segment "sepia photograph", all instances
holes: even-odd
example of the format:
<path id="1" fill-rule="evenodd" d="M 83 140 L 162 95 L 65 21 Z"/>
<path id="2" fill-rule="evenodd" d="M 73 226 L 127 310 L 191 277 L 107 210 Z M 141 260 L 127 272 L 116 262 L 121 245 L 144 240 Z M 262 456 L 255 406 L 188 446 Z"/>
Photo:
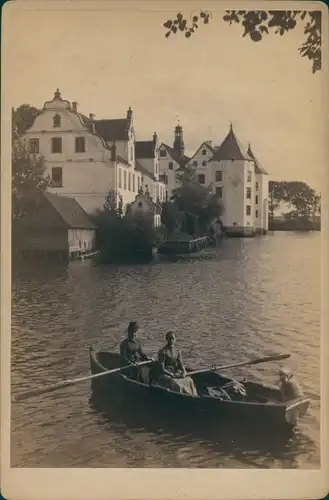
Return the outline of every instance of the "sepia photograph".
<path id="1" fill-rule="evenodd" d="M 103 498 L 321 498 L 328 493 L 327 467 L 326 380 L 327 337 L 325 312 L 326 298 L 328 147 L 327 6 L 322 2 L 86 1 L 25 1 L 7 2 L 3 8 L 2 52 L 1 275 L 2 453 L 2 494 L 5 500 Z M 256 472 L 260 481 L 270 479 L 262 488 L 248 478 Z M 81 484 L 94 484 L 88 494 Z"/>

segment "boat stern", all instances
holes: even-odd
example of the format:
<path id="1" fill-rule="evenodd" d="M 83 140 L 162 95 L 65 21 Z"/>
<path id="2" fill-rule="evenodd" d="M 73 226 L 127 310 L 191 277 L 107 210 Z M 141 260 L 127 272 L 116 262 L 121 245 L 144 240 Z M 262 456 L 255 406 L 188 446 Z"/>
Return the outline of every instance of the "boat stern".
<path id="1" fill-rule="evenodd" d="M 299 398 L 288 403 L 285 410 L 285 419 L 286 423 L 294 427 L 298 424 L 299 419 L 303 417 L 306 413 L 310 405 L 310 399 L 306 397 L 302 397 L 304 398 Z"/>

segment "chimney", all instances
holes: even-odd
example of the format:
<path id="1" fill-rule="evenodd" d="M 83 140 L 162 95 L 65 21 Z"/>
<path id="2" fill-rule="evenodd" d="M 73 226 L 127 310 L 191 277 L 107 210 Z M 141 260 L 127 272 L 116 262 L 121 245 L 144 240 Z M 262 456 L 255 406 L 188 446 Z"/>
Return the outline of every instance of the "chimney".
<path id="1" fill-rule="evenodd" d="M 77 104 L 79 103 L 75 102 L 72 102 L 72 110 L 75 112 L 77 112 Z"/>
<path id="2" fill-rule="evenodd" d="M 90 113 L 89 116 L 89 120 L 93 122 L 94 120 L 95 115 L 92 113 Z"/>
<path id="3" fill-rule="evenodd" d="M 156 145 L 157 143 L 158 137 L 156 132 L 154 132 L 153 137 L 153 144 Z"/>
<path id="4" fill-rule="evenodd" d="M 127 111 L 127 119 L 132 120 L 132 115 L 133 113 L 131 108 L 129 105 L 129 109 Z"/>
<path id="5" fill-rule="evenodd" d="M 212 147 L 212 140 L 208 140 L 204 142 L 209 146 Z"/>
<path id="6" fill-rule="evenodd" d="M 111 148 L 111 159 L 114 163 L 115 162 L 117 158 L 116 151 L 116 146 L 114 141 Z"/>

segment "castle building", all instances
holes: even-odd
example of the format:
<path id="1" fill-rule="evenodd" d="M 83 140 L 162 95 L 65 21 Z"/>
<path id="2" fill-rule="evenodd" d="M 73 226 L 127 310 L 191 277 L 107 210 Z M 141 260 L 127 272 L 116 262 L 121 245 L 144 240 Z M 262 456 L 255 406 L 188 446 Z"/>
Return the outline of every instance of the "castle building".
<path id="1" fill-rule="evenodd" d="M 133 202 L 143 184 L 151 187 L 152 195 L 157 192 L 165 194 L 165 187 L 154 174 L 154 170 L 147 164 L 144 170 L 140 168 L 135 158 L 135 146 L 136 140 L 133 122 L 133 113 L 130 107 L 125 117 L 118 119 L 106 119 L 96 120 L 92 113 L 88 117 L 78 112 L 77 102 L 70 102 L 62 98 L 61 93 L 57 89 L 52 100 L 44 103 L 43 109 L 36 117 L 31 127 L 25 132 L 24 139 L 28 141 L 30 152 L 43 156 L 46 169 L 46 175 L 50 175 L 51 183 L 48 191 L 55 194 L 73 197 L 87 213 L 91 214 L 102 208 L 106 197 L 110 190 L 114 190 L 122 198 L 124 207 Z M 157 160 L 155 156 L 151 161 L 158 168 Z M 145 158 L 138 160 L 145 164 Z"/>
<path id="2" fill-rule="evenodd" d="M 160 145 L 160 171 L 165 179 L 169 198 L 173 190 L 179 186 L 178 173 L 186 167 L 194 171 L 196 180 L 205 187 L 211 187 L 212 191 L 223 201 L 224 212 L 221 219 L 228 232 L 247 235 L 257 233 L 266 233 L 268 229 L 268 174 L 256 158 L 250 147 L 246 150 L 236 136 L 231 125 L 227 135 L 219 146 L 213 146 L 211 141 L 204 141 L 190 158 L 185 156 L 184 151 L 183 131 L 180 126 L 176 126 L 175 133 L 174 147 L 172 148 L 165 144 Z"/>
<path id="3" fill-rule="evenodd" d="M 133 110 L 129 107 L 125 117 L 117 119 L 103 119 L 97 120 L 92 113 L 88 117 L 78 112 L 78 103 L 64 100 L 57 88 L 52 101 L 47 101 L 24 136 L 32 153 L 43 156 L 47 174 L 52 182 L 47 192 L 74 198 L 89 215 L 102 208 L 110 190 L 114 190 L 122 198 L 124 209 L 136 200 L 137 195 L 146 194 L 148 207 L 153 203 L 154 225 L 161 225 L 160 206 L 163 201 L 170 200 L 173 192 L 180 184 L 179 175 L 189 167 L 194 171 L 196 179 L 200 184 L 211 188 L 223 202 L 224 210 L 222 222 L 229 232 L 246 234 L 263 233 L 268 231 L 268 174 L 255 156 L 250 145 L 246 151 L 236 136 L 231 125 L 228 134 L 219 146 L 213 146 L 211 141 L 204 141 L 190 159 L 185 153 L 185 146 L 182 125 L 175 126 L 173 146 L 159 142 L 155 132 L 151 140 L 137 141 L 133 121 Z"/>

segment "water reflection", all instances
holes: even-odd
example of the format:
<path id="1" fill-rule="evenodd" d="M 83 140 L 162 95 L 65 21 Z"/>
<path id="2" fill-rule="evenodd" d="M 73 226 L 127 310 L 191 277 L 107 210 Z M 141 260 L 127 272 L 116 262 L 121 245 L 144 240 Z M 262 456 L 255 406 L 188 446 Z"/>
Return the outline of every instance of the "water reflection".
<path id="1" fill-rule="evenodd" d="M 12 463 L 16 466 L 118 466 L 239 467 L 318 467 L 320 435 L 319 365 L 320 327 L 320 241 L 318 234 L 305 235 L 277 234 L 272 237 L 228 240 L 221 248 L 207 250 L 203 256 L 174 262 L 158 261 L 151 265 L 129 266 L 96 266 L 91 261 L 73 262 L 67 267 L 42 264 L 13 267 L 12 295 L 12 389 L 17 392 L 60 380 L 88 374 L 88 346 L 93 345 L 95 349 L 117 349 L 129 320 L 136 319 L 143 328 L 142 336 L 147 352 L 154 355 L 163 344 L 165 330 L 174 329 L 186 363 L 197 368 L 220 363 L 224 364 L 278 352 L 291 352 L 289 364 L 300 380 L 306 394 L 312 398 L 312 406 L 298 433 L 285 443 L 268 436 L 261 439 L 257 434 L 251 439 L 236 429 L 229 431 L 216 428 L 212 434 L 209 430 L 177 418 L 173 424 L 160 416 L 160 422 L 141 414 L 136 407 L 127 412 L 88 405 L 89 388 L 82 384 L 12 407 Z M 276 382 L 278 366 L 274 363 L 261 365 L 227 373 L 237 378 L 246 376 L 270 383 Z"/>
<path id="2" fill-rule="evenodd" d="M 105 426 L 111 431 L 120 434 L 123 441 L 128 447 L 135 447 L 135 441 L 131 436 L 146 438 L 159 446 L 159 450 L 163 447 L 174 450 L 183 446 L 191 450 L 202 445 L 207 451 L 206 456 L 199 456 L 200 462 L 205 460 L 204 467 L 209 466 L 217 467 L 224 457 L 229 468 L 232 460 L 237 461 L 243 466 L 250 467 L 270 468 L 275 464 L 280 468 L 284 462 L 286 468 L 293 468 L 297 466 L 299 455 L 307 449 L 309 454 L 315 451 L 315 443 L 305 435 L 298 431 L 282 433 L 261 430 L 258 426 L 252 425 L 247 429 L 225 421 L 212 421 L 207 419 L 206 423 L 191 414 L 186 419 L 186 412 L 175 411 L 173 415 L 164 409 L 160 410 L 152 406 L 152 412 L 144 405 L 131 404 L 127 401 L 113 404 L 111 400 L 92 395 L 89 401 L 90 408 L 98 415 L 100 425 Z M 140 467 L 138 460 L 136 460 L 134 467 Z M 143 443 L 147 446 L 147 440 Z M 203 465 L 199 462 L 198 467 Z"/>

